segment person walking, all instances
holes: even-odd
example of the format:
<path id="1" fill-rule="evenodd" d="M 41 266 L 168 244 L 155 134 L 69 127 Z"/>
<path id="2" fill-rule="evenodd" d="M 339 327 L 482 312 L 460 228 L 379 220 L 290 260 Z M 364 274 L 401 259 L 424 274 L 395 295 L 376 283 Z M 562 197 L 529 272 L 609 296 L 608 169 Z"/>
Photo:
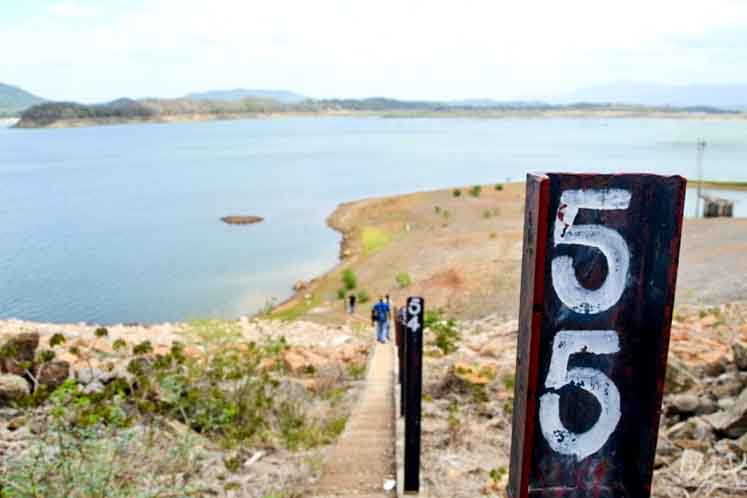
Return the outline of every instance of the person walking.
<path id="1" fill-rule="evenodd" d="M 377 341 L 384 344 L 387 340 L 387 335 L 389 316 L 390 313 L 389 308 L 385 302 L 383 297 L 380 297 L 379 301 L 373 306 L 371 315 L 372 323 L 375 327 L 376 331 Z"/>
<path id="2" fill-rule="evenodd" d="M 353 315 L 355 311 L 356 299 L 357 301 L 356 295 L 351 293 L 348 298 L 348 310 L 349 314 Z"/>
<path id="3" fill-rule="evenodd" d="M 386 294 L 384 302 L 386 306 L 387 318 L 385 325 L 385 340 L 388 341 L 390 340 L 390 332 L 389 334 L 390 326 L 390 322 L 393 318 L 393 311 L 389 294 Z"/>

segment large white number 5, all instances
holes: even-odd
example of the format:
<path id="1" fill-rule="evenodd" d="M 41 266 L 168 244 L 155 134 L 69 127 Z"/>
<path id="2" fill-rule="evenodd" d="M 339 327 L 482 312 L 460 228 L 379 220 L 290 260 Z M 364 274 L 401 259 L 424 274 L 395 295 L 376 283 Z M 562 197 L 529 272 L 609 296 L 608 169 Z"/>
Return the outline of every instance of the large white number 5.
<path id="1" fill-rule="evenodd" d="M 585 288 L 579 283 L 574 271 L 572 258 L 568 256 L 559 256 L 553 259 L 551 272 L 554 288 L 561 301 L 575 312 L 587 314 L 594 314 L 607 310 L 617 302 L 623 293 L 628 273 L 630 256 L 627 244 L 618 232 L 600 225 L 588 225 L 572 226 L 580 208 L 603 210 L 628 209 L 631 196 L 630 191 L 619 189 L 606 189 L 602 190 L 567 190 L 562 193 L 554 227 L 554 245 L 569 244 L 583 245 L 598 248 L 607 259 L 608 275 L 604 282 L 598 289 L 592 290 Z"/>
<path id="2" fill-rule="evenodd" d="M 567 368 L 570 356 L 575 353 L 611 354 L 619 351 L 619 342 L 617 333 L 612 330 L 591 330 L 586 331 L 566 330 L 559 332 L 554 339 L 550 366 L 544 387 L 556 390 L 569 384 L 585 390 L 592 394 L 601 406 L 600 416 L 593 426 L 585 432 L 579 434 L 569 431 L 561 422 L 559 409 L 560 395 L 550 391 L 540 397 L 539 417 L 542 434 L 554 451 L 567 455 L 575 455 L 579 461 L 601 449 L 617 426 L 621 416 L 619 391 L 613 382 L 601 371 L 589 368 Z"/>

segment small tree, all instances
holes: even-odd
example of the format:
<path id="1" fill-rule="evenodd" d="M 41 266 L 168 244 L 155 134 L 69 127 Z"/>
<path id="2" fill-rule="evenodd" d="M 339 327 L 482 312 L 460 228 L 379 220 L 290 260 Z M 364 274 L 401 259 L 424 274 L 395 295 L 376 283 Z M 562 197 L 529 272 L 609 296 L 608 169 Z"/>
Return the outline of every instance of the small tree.
<path id="1" fill-rule="evenodd" d="M 457 189 L 459 188 L 455 189 L 454 188 L 453 193 L 452 191 L 453 197 L 460 197 L 462 192 L 461 193 L 461 189 Z"/>
<path id="2" fill-rule="evenodd" d="M 356 288 L 357 284 L 357 279 L 355 274 L 351 269 L 347 269 L 342 272 L 342 281 L 346 290 L 352 290 Z"/>
<path id="3" fill-rule="evenodd" d="M 475 185 L 470 189 L 469 194 L 474 197 L 479 197 L 481 193 L 482 187 L 479 185 Z"/>

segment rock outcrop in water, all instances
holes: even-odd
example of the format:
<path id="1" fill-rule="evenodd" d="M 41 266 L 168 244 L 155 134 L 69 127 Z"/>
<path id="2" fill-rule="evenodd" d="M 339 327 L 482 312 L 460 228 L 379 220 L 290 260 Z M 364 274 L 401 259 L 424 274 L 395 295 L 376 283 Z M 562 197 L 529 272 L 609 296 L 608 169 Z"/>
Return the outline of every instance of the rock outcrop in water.
<path id="1" fill-rule="evenodd" d="M 264 218 L 256 216 L 231 215 L 220 218 L 224 223 L 232 225 L 243 225 L 254 224 L 262 222 Z"/>

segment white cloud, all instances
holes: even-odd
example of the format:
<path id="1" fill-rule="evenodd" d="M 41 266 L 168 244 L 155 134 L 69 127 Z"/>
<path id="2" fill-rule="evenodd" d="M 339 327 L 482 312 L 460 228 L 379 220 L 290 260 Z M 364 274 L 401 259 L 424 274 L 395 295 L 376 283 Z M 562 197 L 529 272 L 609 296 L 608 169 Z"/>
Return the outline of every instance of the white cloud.
<path id="1" fill-rule="evenodd" d="M 500 98 L 537 98 L 580 86 L 617 79 L 682 83 L 707 78 L 747 79 L 747 68 L 729 67 L 728 61 L 747 54 L 747 36 L 728 50 L 709 56 L 681 42 L 747 31 L 747 1 L 712 0 L 705 9 L 701 2 L 630 0 L 623 2 L 580 0 L 562 2 L 478 0 L 380 0 L 376 1 L 326 0 L 305 1 L 289 0 L 149 0 L 116 9 L 108 3 L 85 4 L 69 1 L 50 7 L 50 15 L 33 18 L 26 22 L 2 28 L 7 46 L 25 47 L 21 50 L 0 52 L 0 66 L 12 68 L 10 78 L 19 83 L 43 76 L 41 94 L 79 99 L 105 99 L 125 95 L 178 95 L 196 89 L 239 86 L 286 87 L 315 96 L 387 95 L 410 98 L 491 97 Z M 79 22 L 80 15 L 95 17 L 95 21 Z"/>
<path id="2" fill-rule="evenodd" d="M 54 4 L 49 7 L 49 12 L 56 16 L 68 18 L 76 18 L 88 16 L 90 11 L 78 4 L 70 2 L 62 2 Z"/>

